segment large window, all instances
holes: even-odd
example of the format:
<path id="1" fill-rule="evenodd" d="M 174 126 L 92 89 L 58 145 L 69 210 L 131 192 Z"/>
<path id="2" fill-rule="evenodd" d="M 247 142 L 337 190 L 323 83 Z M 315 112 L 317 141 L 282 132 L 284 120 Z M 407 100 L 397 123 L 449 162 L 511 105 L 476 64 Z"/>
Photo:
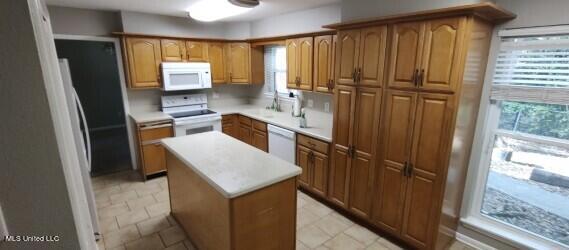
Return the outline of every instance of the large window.
<path id="1" fill-rule="evenodd" d="M 274 94 L 275 90 L 280 94 L 284 96 L 288 96 L 290 90 L 287 89 L 286 76 L 287 78 L 286 63 L 286 48 L 283 46 L 265 46 L 265 92 L 269 95 Z"/>
<path id="2" fill-rule="evenodd" d="M 546 244 L 550 246 L 569 247 L 569 35 L 535 35 L 524 37 L 506 37 L 502 39 L 496 62 L 490 99 L 490 106 L 487 119 L 484 142 L 475 192 L 469 215 L 494 227 L 490 230 L 497 234 L 507 231 L 509 236 L 517 235 L 517 241 L 525 245 L 529 241 Z"/>

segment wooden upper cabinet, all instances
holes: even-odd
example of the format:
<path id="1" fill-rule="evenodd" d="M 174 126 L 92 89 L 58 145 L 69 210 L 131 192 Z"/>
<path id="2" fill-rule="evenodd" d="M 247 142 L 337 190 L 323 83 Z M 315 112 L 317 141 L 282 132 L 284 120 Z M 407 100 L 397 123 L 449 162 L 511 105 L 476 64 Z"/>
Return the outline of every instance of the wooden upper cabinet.
<path id="1" fill-rule="evenodd" d="M 229 70 L 228 68 L 229 76 L 229 82 L 234 83 L 250 83 L 250 47 L 249 43 L 230 43 L 229 46 Z"/>
<path id="2" fill-rule="evenodd" d="M 307 37 L 303 38 L 298 38 L 299 49 L 298 62 L 298 75 L 300 80 L 300 84 L 299 88 L 303 90 L 312 90 L 313 66 L 313 37 Z"/>
<path id="3" fill-rule="evenodd" d="M 388 90 L 386 93 L 386 98 L 381 131 L 381 154 L 376 173 L 375 193 L 372 218 L 375 223 L 384 229 L 395 233 L 399 233 L 401 229 L 401 222 L 403 214 L 404 202 L 407 182 L 407 178 L 404 174 L 404 170 L 409 161 L 412 138 L 413 120 L 414 120 L 417 98 L 417 93 L 404 91 Z"/>
<path id="4" fill-rule="evenodd" d="M 379 26 L 377 27 L 366 28 L 361 30 L 361 37 L 358 68 L 357 76 L 358 84 L 373 87 L 381 87 L 383 83 L 386 47 L 387 31 L 387 26 Z"/>
<path id="5" fill-rule="evenodd" d="M 161 45 L 161 49 L 162 61 L 167 62 L 180 62 L 186 60 L 185 54 L 185 50 L 186 50 L 184 41 L 180 40 L 165 39 L 161 39 L 160 41 Z"/>
<path id="6" fill-rule="evenodd" d="M 453 95 L 421 93 L 418 98 L 416 117 L 414 123 L 412 146 L 410 160 L 410 171 L 409 182 L 407 186 L 402 236 L 417 247 L 424 248 L 430 245 L 434 226 L 439 222 L 435 220 L 441 191 L 443 176 L 446 171 L 446 158 L 449 154 L 452 122 L 453 108 Z"/>
<path id="7" fill-rule="evenodd" d="M 208 43 L 208 60 L 210 64 L 211 69 L 212 81 L 215 84 L 224 83 L 228 83 L 227 78 L 228 78 L 227 74 L 226 61 L 226 53 L 225 44 L 221 43 Z"/>
<path id="8" fill-rule="evenodd" d="M 297 39 L 286 39 L 286 43 L 287 77 L 287 88 L 297 88 L 297 85 L 299 85 L 298 70 L 299 64 L 298 66 L 298 61 L 299 48 Z"/>
<path id="9" fill-rule="evenodd" d="M 351 210 L 361 217 L 368 218 L 370 215 L 372 204 L 372 188 L 373 174 L 375 166 L 375 157 L 377 149 L 377 139 L 379 128 L 381 100 L 382 90 L 378 88 L 359 87 L 357 91 L 356 100 L 356 108 L 353 134 L 354 156 L 352 161 L 350 173 L 349 208 Z"/>
<path id="10" fill-rule="evenodd" d="M 335 73 L 336 83 L 346 85 L 355 85 L 355 75 L 358 64 L 358 59 L 360 40 L 360 29 L 356 30 L 339 30 L 336 51 Z"/>
<path id="11" fill-rule="evenodd" d="M 465 66 L 460 62 L 464 38 L 465 34 L 466 18 L 462 17 L 458 18 L 453 18 L 439 19 L 426 22 L 424 45 L 419 84 L 420 88 L 427 89 L 445 91 L 454 91 L 461 80 L 460 75 L 461 69 Z"/>
<path id="12" fill-rule="evenodd" d="M 348 196 L 350 170 L 352 159 L 350 153 L 350 148 L 353 142 L 353 137 L 355 114 L 356 97 L 357 87 L 345 86 L 340 85 L 336 88 L 335 93 L 334 128 L 332 152 L 331 156 L 332 160 L 329 176 L 329 191 L 328 195 L 332 202 L 342 206 L 347 206 Z"/>
<path id="13" fill-rule="evenodd" d="M 304 37 L 306 38 L 288 39 L 286 40 L 287 60 L 287 88 L 307 90 L 312 90 L 313 64 L 313 37 Z"/>
<path id="14" fill-rule="evenodd" d="M 208 47 L 206 42 L 196 41 L 186 41 L 186 57 L 188 61 L 193 62 L 204 62 L 208 61 Z"/>
<path id="15" fill-rule="evenodd" d="M 388 83 L 389 87 L 398 87 L 415 88 L 416 77 L 419 72 L 421 61 L 421 50 L 423 41 L 422 41 L 424 30 L 424 22 L 409 22 L 407 23 L 399 23 L 392 26 L 391 50 Z"/>
<path id="16" fill-rule="evenodd" d="M 318 36 L 314 38 L 314 73 L 313 90 L 319 92 L 327 93 L 331 93 L 332 89 L 332 82 L 334 78 L 333 68 L 334 66 L 334 52 L 333 48 L 334 44 L 334 40 L 332 35 L 327 35 L 323 36 Z"/>
<path id="17" fill-rule="evenodd" d="M 126 47 L 126 53 L 128 61 L 128 70 L 129 88 L 159 88 L 161 85 L 159 67 L 161 60 L 161 56 L 160 39 L 146 38 L 129 37 L 125 39 Z"/>

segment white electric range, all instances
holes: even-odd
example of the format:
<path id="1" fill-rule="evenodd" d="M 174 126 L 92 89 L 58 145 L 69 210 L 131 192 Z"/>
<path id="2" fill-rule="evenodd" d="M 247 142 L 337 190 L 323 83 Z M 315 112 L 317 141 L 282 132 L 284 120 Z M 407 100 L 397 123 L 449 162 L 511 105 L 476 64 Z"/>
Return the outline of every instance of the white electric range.
<path id="1" fill-rule="evenodd" d="M 162 96 L 161 103 L 163 112 L 173 117 L 174 123 L 174 131 L 176 137 L 216 130 L 217 131 L 221 131 L 221 115 L 208 109 L 207 102 L 207 95 L 203 93 L 201 94 L 171 95 L 167 96 Z"/>

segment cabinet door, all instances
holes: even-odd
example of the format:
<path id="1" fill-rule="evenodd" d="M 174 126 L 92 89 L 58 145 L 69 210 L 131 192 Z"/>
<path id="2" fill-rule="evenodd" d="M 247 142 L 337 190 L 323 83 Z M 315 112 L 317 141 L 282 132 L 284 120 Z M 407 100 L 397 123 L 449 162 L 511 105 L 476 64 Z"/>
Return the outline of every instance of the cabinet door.
<path id="1" fill-rule="evenodd" d="M 314 84 L 313 89 L 318 92 L 331 93 L 330 82 L 333 78 L 333 39 L 331 35 L 327 35 L 325 36 L 318 36 L 314 38 Z"/>
<path id="2" fill-rule="evenodd" d="M 229 46 L 229 50 L 230 52 L 229 57 L 230 61 L 229 66 L 229 82 L 234 83 L 250 83 L 250 45 L 247 43 L 231 43 Z"/>
<path id="3" fill-rule="evenodd" d="M 349 173 L 352 158 L 348 155 L 348 150 L 351 145 L 353 140 L 352 136 L 352 132 L 354 128 L 354 119 L 356 92 L 356 88 L 348 86 L 338 86 L 335 91 L 335 97 L 334 132 L 333 138 L 334 138 L 332 153 L 332 161 L 329 180 L 329 196 L 332 201 L 342 206 L 345 206 L 348 198 L 348 191 Z"/>
<path id="4" fill-rule="evenodd" d="M 421 60 L 420 55 L 421 55 L 422 41 L 424 30 L 424 22 L 410 22 L 408 23 L 404 23 L 394 24 L 392 27 L 392 32 L 391 53 L 389 61 L 390 65 L 388 84 L 391 87 L 398 87 L 415 88 L 415 77 L 420 67 Z"/>
<path id="5" fill-rule="evenodd" d="M 208 59 L 210 63 L 212 79 L 212 83 L 227 83 L 227 77 L 226 70 L 227 72 L 226 63 L 225 45 L 222 43 L 208 43 Z"/>
<path id="6" fill-rule="evenodd" d="M 402 232 L 402 236 L 417 247 L 424 248 L 430 245 L 435 224 L 435 220 L 441 197 L 441 184 L 448 160 L 448 155 L 451 132 L 453 109 L 452 95 L 432 94 L 419 94 L 416 116 L 414 124 L 413 138 L 411 154 L 412 173 L 407 188 Z"/>
<path id="7" fill-rule="evenodd" d="M 127 49 L 129 73 L 128 75 L 131 88 L 157 88 L 161 87 L 160 78 L 159 66 L 161 62 L 160 40 L 156 39 L 142 38 L 126 38 L 126 45 Z"/>
<path id="8" fill-rule="evenodd" d="M 349 208 L 358 215 L 366 218 L 370 216 L 372 203 L 373 176 L 377 146 L 380 115 L 381 97 L 382 93 L 381 89 L 375 88 L 366 88 L 360 87 L 357 92 L 356 103 L 355 128 L 353 132 L 354 155 L 350 172 L 351 178 L 350 183 Z"/>
<path id="9" fill-rule="evenodd" d="M 298 63 L 299 47 L 297 39 L 286 39 L 287 71 L 287 88 L 294 89 L 299 88 L 299 67 Z"/>
<path id="10" fill-rule="evenodd" d="M 150 144 L 142 146 L 144 166 L 144 170 L 145 175 L 148 175 L 167 170 L 166 169 L 165 151 L 161 144 L 157 143 L 158 144 Z"/>
<path id="11" fill-rule="evenodd" d="M 162 61 L 167 62 L 180 62 L 186 59 L 185 56 L 185 45 L 183 41 L 182 40 L 160 39 L 161 47 Z"/>
<path id="12" fill-rule="evenodd" d="M 381 150 L 382 154 L 380 159 L 376 184 L 375 201 L 373 215 L 374 222 L 383 228 L 394 233 L 399 233 L 401 228 L 401 222 L 407 179 L 404 175 L 403 171 L 409 158 L 411 144 L 413 124 L 417 94 L 412 92 L 389 90 L 386 95 L 386 99 L 382 125 L 381 142 L 382 140 Z"/>
<path id="13" fill-rule="evenodd" d="M 378 27 L 374 27 L 362 29 L 361 34 L 360 50 L 359 55 L 358 78 L 358 84 L 373 87 L 381 87 L 383 84 L 386 48 L 387 26 L 380 26 Z"/>
<path id="14" fill-rule="evenodd" d="M 252 145 L 257 148 L 266 152 L 268 152 L 268 140 L 267 133 L 265 132 L 254 130 L 253 129 L 252 136 Z"/>
<path id="15" fill-rule="evenodd" d="M 360 39 L 360 30 L 341 30 L 338 34 L 338 38 L 336 51 L 335 74 L 337 84 L 351 85 L 355 85 L 355 72 L 358 65 L 358 59 Z"/>
<path id="16" fill-rule="evenodd" d="M 464 66 L 461 62 L 461 53 L 463 45 L 466 18 L 463 17 L 459 18 L 455 18 L 439 19 L 426 22 L 425 40 L 422 58 L 421 77 L 419 83 L 420 88 L 426 89 L 446 91 L 455 91 L 460 80 L 460 74 L 461 70 Z"/>
<path id="17" fill-rule="evenodd" d="M 186 41 L 187 60 L 191 62 L 203 62 L 208 61 L 208 47 L 206 42 L 194 41 Z"/>
<path id="18" fill-rule="evenodd" d="M 298 179 L 298 183 L 303 186 L 307 188 L 309 188 L 311 184 L 310 181 L 311 172 L 310 174 L 311 164 L 311 150 L 303 146 L 299 145 L 297 145 L 297 165 L 302 169 L 302 173 L 299 175 Z"/>
<path id="19" fill-rule="evenodd" d="M 329 165 L 329 160 L 327 155 L 314 151 L 313 151 L 311 179 L 311 185 L 313 192 L 323 197 L 325 197 L 327 193 L 327 189 Z"/>
<path id="20" fill-rule="evenodd" d="M 239 125 L 238 136 L 239 140 L 251 145 L 252 143 L 252 139 L 251 141 L 252 133 L 251 128 L 252 127 L 241 124 Z"/>
<path id="21" fill-rule="evenodd" d="M 312 90 L 313 72 L 313 37 L 307 37 L 303 38 L 299 38 L 298 41 L 299 48 L 298 51 L 299 52 L 298 57 L 298 71 L 300 82 L 299 89 L 306 90 Z"/>

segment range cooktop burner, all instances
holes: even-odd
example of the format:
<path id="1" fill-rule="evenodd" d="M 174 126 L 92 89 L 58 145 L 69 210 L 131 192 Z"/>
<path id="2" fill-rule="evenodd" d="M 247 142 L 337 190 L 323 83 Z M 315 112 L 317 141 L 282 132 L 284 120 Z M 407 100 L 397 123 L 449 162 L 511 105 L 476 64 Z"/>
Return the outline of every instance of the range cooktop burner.
<path id="1" fill-rule="evenodd" d="M 175 118 L 180 118 L 189 117 L 198 116 L 202 115 L 215 114 L 216 112 L 209 110 L 196 110 L 194 111 L 189 111 L 173 113 L 170 113 L 171 116 Z"/>

